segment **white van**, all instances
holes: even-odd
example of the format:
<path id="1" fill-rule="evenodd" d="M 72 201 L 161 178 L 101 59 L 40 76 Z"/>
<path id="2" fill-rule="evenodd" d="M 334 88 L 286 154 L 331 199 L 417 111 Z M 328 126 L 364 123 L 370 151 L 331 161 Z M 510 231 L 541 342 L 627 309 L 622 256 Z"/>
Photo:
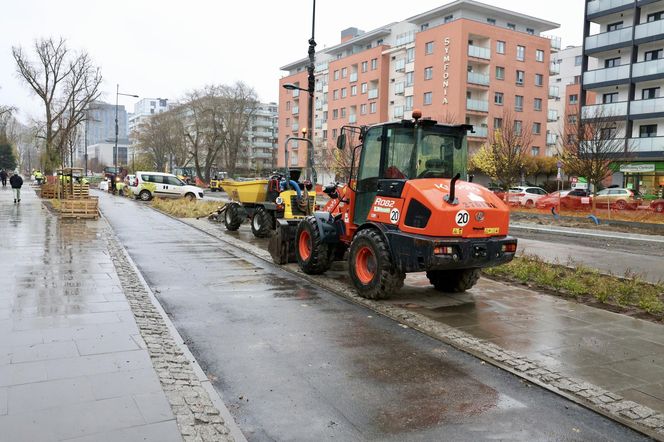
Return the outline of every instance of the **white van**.
<path id="1" fill-rule="evenodd" d="M 135 197 L 144 201 L 148 201 L 154 197 L 167 198 L 186 198 L 190 200 L 199 199 L 203 199 L 204 195 L 204 190 L 196 186 L 188 185 L 173 174 L 157 172 L 143 171 L 138 171 L 130 185 L 130 189 Z"/>

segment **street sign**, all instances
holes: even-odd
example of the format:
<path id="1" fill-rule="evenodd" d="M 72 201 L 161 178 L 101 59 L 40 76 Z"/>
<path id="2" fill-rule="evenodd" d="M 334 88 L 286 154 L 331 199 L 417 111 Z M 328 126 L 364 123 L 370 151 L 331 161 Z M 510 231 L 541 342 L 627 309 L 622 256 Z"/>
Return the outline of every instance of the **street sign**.
<path id="1" fill-rule="evenodd" d="M 576 177 L 571 177 L 570 180 L 571 184 L 576 184 L 578 182 L 578 178 Z"/>

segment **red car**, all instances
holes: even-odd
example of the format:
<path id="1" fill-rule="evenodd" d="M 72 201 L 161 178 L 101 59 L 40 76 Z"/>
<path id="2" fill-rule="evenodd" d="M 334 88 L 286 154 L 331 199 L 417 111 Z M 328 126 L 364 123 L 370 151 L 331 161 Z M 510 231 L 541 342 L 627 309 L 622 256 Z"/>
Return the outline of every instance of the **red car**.
<path id="1" fill-rule="evenodd" d="M 536 207 L 539 209 L 549 209 L 552 207 L 557 207 L 559 202 L 562 210 L 577 210 L 587 208 L 591 206 L 592 198 L 587 190 L 579 189 L 575 189 L 573 190 L 564 190 L 551 193 L 539 199 L 536 203 Z"/>

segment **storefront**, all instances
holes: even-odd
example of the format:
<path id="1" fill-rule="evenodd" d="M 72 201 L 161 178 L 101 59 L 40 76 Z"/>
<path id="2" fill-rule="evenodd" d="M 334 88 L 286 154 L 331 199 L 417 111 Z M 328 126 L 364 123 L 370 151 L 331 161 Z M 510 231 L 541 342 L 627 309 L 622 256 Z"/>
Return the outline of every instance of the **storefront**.
<path id="1" fill-rule="evenodd" d="M 664 186 L 664 162 L 635 162 L 626 164 L 619 164 L 618 170 L 622 175 L 622 182 L 623 187 L 639 192 L 645 196 L 657 196 L 660 191 L 660 186 Z"/>

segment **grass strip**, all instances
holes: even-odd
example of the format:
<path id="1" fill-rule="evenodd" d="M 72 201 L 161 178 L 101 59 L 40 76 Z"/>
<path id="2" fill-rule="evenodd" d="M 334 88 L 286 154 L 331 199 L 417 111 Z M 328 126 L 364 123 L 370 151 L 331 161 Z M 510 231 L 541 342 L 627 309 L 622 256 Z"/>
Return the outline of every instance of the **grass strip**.
<path id="1" fill-rule="evenodd" d="M 516 258 L 508 264 L 483 270 L 487 276 L 521 283 L 533 287 L 544 289 L 565 297 L 575 299 L 581 303 L 605 306 L 606 309 L 646 317 L 660 321 L 664 321 L 664 286 L 661 282 L 657 284 L 651 284 L 641 279 L 637 274 L 629 273 L 621 277 L 601 273 L 597 270 L 575 263 L 568 266 L 556 263 L 549 263 L 536 256 L 523 255 Z"/>
<path id="2" fill-rule="evenodd" d="M 179 199 L 170 199 L 154 198 L 151 203 L 153 207 L 178 218 L 195 218 L 204 217 L 215 211 L 220 207 L 224 205 L 224 203 L 219 201 L 189 201 L 183 198 Z"/>

